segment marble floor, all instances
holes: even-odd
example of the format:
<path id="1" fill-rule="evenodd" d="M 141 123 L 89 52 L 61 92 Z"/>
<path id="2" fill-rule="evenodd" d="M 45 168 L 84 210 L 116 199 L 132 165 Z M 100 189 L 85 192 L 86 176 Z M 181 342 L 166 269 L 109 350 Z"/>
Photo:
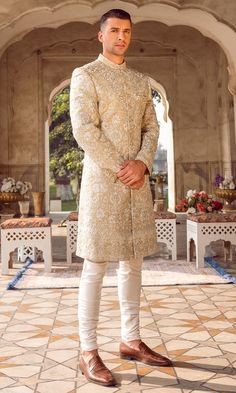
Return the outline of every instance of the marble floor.
<path id="1" fill-rule="evenodd" d="M 174 367 L 151 367 L 138 362 L 123 360 L 119 357 L 118 349 L 120 333 L 120 320 L 117 288 L 103 288 L 98 335 L 101 355 L 107 366 L 111 368 L 118 382 L 118 386 L 107 388 L 88 383 L 78 369 L 79 344 L 77 314 L 77 289 L 21 290 L 6 291 L 5 287 L 10 277 L 0 275 L 0 391 L 4 393 L 62 393 L 121 392 L 194 393 L 215 392 L 219 393 L 236 392 L 236 294 L 235 285 L 229 284 L 147 287 L 142 288 L 141 309 L 141 333 L 145 342 L 157 351 L 171 358 L 174 363 Z M 63 258 L 64 229 L 54 226 L 54 256 Z"/>

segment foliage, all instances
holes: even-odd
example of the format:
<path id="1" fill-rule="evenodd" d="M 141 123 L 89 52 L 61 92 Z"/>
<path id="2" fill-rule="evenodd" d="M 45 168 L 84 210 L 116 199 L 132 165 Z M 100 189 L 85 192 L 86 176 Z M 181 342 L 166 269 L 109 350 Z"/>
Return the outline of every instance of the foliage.
<path id="1" fill-rule="evenodd" d="M 77 144 L 73 136 L 69 112 L 69 87 L 66 87 L 55 97 L 52 104 L 51 119 L 51 124 L 49 129 L 50 159 L 50 171 L 52 179 L 65 178 L 71 179 L 77 176 L 80 177 L 82 172 L 83 160 L 84 154 L 82 149 Z"/>
<path id="2" fill-rule="evenodd" d="M 205 191 L 197 192 L 195 191 L 197 190 L 189 190 L 187 193 L 186 197 L 181 200 L 180 204 L 176 204 L 176 211 L 179 212 L 185 212 L 190 213 L 203 212 L 207 213 L 221 210 L 223 206 L 219 201 L 213 200 L 211 195 L 208 195 Z"/>
<path id="3" fill-rule="evenodd" d="M 62 211 L 76 211 L 77 209 L 77 204 L 75 200 L 69 200 L 67 201 L 62 201 Z"/>

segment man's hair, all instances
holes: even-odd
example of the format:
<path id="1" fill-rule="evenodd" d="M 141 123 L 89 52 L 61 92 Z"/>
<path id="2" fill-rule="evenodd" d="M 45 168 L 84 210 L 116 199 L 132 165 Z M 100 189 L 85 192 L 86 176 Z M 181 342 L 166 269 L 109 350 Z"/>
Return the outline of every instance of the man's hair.
<path id="1" fill-rule="evenodd" d="M 125 20 L 129 20 L 132 25 L 132 22 L 131 17 L 129 13 L 121 9 L 112 9 L 103 14 L 100 20 L 100 29 L 102 29 L 102 27 L 107 20 L 107 19 L 112 18 L 116 18 Z"/>

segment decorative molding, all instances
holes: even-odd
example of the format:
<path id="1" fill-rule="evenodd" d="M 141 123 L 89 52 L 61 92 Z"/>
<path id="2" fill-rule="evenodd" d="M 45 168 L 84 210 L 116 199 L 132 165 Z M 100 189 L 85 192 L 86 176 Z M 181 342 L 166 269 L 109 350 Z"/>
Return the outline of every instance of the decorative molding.
<path id="1" fill-rule="evenodd" d="M 160 3 L 152 3 L 141 5 L 136 1 L 107 0 L 98 2 L 94 5 L 88 1 L 78 5 L 77 1 L 64 1 L 53 7 L 39 7 L 28 10 L 9 22 L 0 26 L 1 35 L 0 42 L 0 56 L 11 43 L 19 40 L 30 31 L 36 28 L 43 27 L 51 27 L 55 28 L 64 24 L 77 21 L 85 22 L 93 24 L 99 20 L 101 14 L 114 7 L 123 8 L 131 13 L 134 23 L 145 21 L 159 21 L 169 26 L 178 25 L 184 25 L 192 27 L 198 30 L 205 36 L 209 37 L 220 45 L 225 52 L 228 62 L 229 73 L 231 80 L 229 88 L 234 95 L 236 91 L 236 32 L 224 22 L 218 19 L 211 13 L 195 7 L 191 8 L 181 8 L 177 5 Z"/>

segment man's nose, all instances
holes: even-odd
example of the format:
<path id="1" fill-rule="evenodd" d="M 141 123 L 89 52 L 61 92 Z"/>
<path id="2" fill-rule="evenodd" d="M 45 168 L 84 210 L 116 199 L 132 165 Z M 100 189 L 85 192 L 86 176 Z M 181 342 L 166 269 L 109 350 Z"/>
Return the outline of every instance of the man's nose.
<path id="1" fill-rule="evenodd" d="M 124 32 L 120 31 L 118 35 L 118 39 L 120 40 L 124 40 Z"/>

